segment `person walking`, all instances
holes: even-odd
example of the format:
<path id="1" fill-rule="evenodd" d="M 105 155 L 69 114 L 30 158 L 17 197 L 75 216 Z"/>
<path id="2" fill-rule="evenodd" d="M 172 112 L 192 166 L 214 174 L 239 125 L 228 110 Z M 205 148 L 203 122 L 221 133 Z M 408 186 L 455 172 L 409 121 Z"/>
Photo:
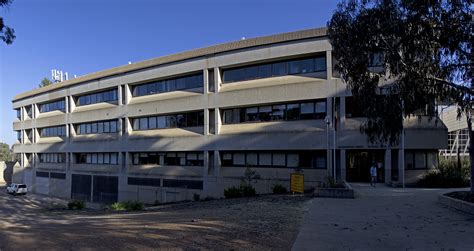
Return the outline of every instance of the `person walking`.
<path id="1" fill-rule="evenodd" d="M 370 169 L 371 181 L 371 186 L 375 187 L 376 186 L 377 178 L 377 168 L 375 163 L 373 163 Z"/>

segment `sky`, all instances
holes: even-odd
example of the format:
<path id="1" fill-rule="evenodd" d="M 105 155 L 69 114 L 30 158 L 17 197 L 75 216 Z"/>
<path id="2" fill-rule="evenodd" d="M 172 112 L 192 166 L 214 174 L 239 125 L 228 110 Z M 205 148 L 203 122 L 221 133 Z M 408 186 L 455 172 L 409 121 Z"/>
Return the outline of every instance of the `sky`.
<path id="1" fill-rule="evenodd" d="M 13 44 L 9 45 L 0 42 L 0 141 L 11 145 L 16 141 L 16 135 L 11 126 L 16 115 L 11 102 L 15 95 L 37 88 L 43 77 L 51 78 L 51 69 L 58 69 L 79 76 L 114 67 L 170 54 L 236 40 L 305 29 L 326 26 L 334 11 L 338 1 L 334 0 L 242 0 L 238 1 L 222 0 L 171 0 L 167 1 L 151 0 L 16 0 L 6 9 L 0 9 L 0 17 L 4 18 L 5 24 L 13 28 L 17 37 Z"/>

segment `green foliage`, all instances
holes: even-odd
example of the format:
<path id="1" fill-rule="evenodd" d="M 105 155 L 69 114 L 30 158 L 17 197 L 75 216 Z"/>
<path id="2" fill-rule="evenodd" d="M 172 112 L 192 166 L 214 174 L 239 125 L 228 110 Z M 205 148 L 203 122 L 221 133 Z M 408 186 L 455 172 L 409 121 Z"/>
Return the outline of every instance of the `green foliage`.
<path id="1" fill-rule="evenodd" d="M 140 202 L 136 201 L 127 201 L 125 202 L 118 202 L 114 203 L 109 207 L 113 210 L 118 211 L 140 211 L 144 209 L 144 204 Z"/>
<path id="2" fill-rule="evenodd" d="M 241 189 L 238 187 L 236 187 L 232 186 L 224 190 L 224 194 L 225 198 L 229 199 L 230 198 L 239 198 L 243 197 L 243 195 Z"/>
<path id="3" fill-rule="evenodd" d="M 257 195 L 256 191 L 254 187 L 250 185 L 241 185 L 240 188 L 241 191 L 243 196 L 246 197 L 252 197 Z"/>
<path id="4" fill-rule="evenodd" d="M 4 21 L 2 17 L 0 17 L 0 39 L 4 41 L 6 44 L 10 44 L 13 42 L 16 37 L 14 33 L 14 29 L 9 27 L 4 24 Z M 5 8 L 9 6 L 13 1 L 14 0 L 0 0 L 0 7 L 4 7 Z"/>
<path id="5" fill-rule="evenodd" d="M 45 87 L 53 84 L 53 82 L 49 80 L 49 79 L 45 77 L 44 79 L 43 77 L 43 79 L 39 85 L 40 89 L 42 87 Z"/>
<path id="6" fill-rule="evenodd" d="M 468 161 L 462 161 L 460 168 L 456 160 L 446 160 L 442 159 L 439 164 L 437 168 L 431 170 L 418 181 L 418 185 L 421 187 L 436 188 L 446 188 L 465 187 L 469 187 L 469 182 L 468 178 L 470 174 L 469 172 L 470 166 Z"/>
<path id="7" fill-rule="evenodd" d="M 286 194 L 287 192 L 286 186 L 285 188 L 282 184 L 274 184 L 272 188 L 273 192 L 273 194 Z"/>
<path id="8" fill-rule="evenodd" d="M 194 193 L 193 197 L 194 201 L 200 201 L 200 195 L 195 193 Z"/>
<path id="9" fill-rule="evenodd" d="M 13 154 L 8 144 L 4 143 L 0 143 L 0 161 L 6 161 L 4 162 L 11 161 L 12 161 Z"/>
<path id="10" fill-rule="evenodd" d="M 415 114 L 433 117 L 437 116 L 434 104 L 435 100 L 447 100 L 460 106 L 460 112 L 471 110 L 474 91 L 471 87 L 470 65 L 471 54 L 470 41 L 471 35 L 470 26 L 472 1 L 412 1 L 390 0 L 385 1 L 369 0 L 365 1 L 348 0 L 339 4 L 328 25 L 328 36 L 332 45 L 336 63 L 335 70 L 340 73 L 341 77 L 348 85 L 361 112 L 368 120 L 360 129 L 367 134 L 371 142 L 397 144 L 403 127 L 401 120 L 403 113 L 407 116 Z M 381 84 L 390 79 L 392 83 L 383 85 Z M 377 58 L 380 64 L 373 64 Z"/>
<path id="11" fill-rule="evenodd" d="M 81 200 L 72 200 L 74 201 L 70 201 L 67 205 L 68 209 L 75 210 L 81 210 L 85 208 L 85 202 Z"/>

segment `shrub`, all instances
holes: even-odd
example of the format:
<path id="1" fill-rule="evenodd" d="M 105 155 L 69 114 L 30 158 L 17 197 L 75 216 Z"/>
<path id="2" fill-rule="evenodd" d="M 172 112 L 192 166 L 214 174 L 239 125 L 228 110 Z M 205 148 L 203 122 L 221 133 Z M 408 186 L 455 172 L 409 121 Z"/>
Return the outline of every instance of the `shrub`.
<path id="1" fill-rule="evenodd" d="M 456 160 L 446 160 L 442 159 L 437 168 L 429 170 L 427 174 L 426 174 L 418 181 L 418 185 L 422 187 L 435 188 L 446 188 L 465 187 L 469 186 L 469 182 L 468 178 L 469 176 L 469 172 L 468 168 L 469 164 L 464 161 L 461 165 L 460 169 Z"/>
<path id="2" fill-rule="evenodd" d="M 280 184 L 274 184 L 272 188 L 273 192 L 273 194 L 286 194 L 287 192 L 287 188 Z"/>
<path id="3" fill-rule="evenodd" d="M 230 187 L 224 190 L 224 196 L 227 198 L 239 198 L 243 197 L 243 196 L 242 192 L 240 188 L 236 187 L 232 186 L 234 187 Z"/>
<path id="4" fill-rule="evenodd" d="M 70 201 L 67 205 L 68 209 L 75 210 L 81 210 L 85 208 L 85 202 L 81 200 L 72 200 L 74 201 Z"/>
<path id="5" fill-rule="evenodd" d="M 241 185 L 240 189 L 241 191 L 243 196 L 246 197 L 251 197 L 256 196 L 256 191 L 254 187 L 250 185 Z"/>
<path id="6" fill-rule="evenodd" d="M 194 193 L 193 197 L 194 201 L 200 201 L 200 195 L 195 193 Z"/>
<path id="7" fill-rule="evenodd" d="M 109 207 L 113 210 L 120 211 L 140 211 L 144 209 L 144 204 L 140 202 L 136 201 L 128 201 L 126 202 L 118 202 L 114 203 Z"/>

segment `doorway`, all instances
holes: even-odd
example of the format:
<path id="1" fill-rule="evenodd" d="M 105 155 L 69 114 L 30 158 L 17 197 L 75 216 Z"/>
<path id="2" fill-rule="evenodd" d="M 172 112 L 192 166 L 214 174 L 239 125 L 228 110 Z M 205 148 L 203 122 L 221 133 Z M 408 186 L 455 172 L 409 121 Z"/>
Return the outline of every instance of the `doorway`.
<path id="1" fill-rule="evenodd" d="M 377 182 L 384 182 L 384 156 L 385 150 L 348 150 L 346 157 L 347 169 L 346 177 L 347 181 L 352 182 L 370 182 L 370 167 L 375 163 L 377 166 Z"/>

